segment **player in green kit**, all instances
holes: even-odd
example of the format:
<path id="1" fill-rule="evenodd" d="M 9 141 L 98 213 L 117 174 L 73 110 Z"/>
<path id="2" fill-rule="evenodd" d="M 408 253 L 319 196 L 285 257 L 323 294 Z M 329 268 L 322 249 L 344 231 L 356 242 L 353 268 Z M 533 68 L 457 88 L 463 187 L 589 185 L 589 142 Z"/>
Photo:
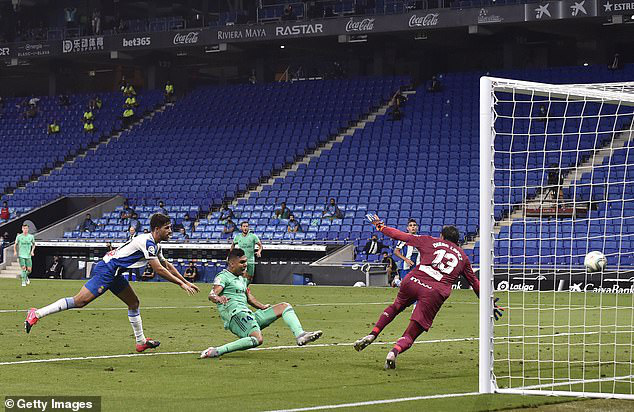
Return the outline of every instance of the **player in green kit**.
<path id="1" fill-rule="evenodd" d="M 272 306 L 260 303 L 250 292 L 245 274 L 248 260 L 243 250 L 239 249 L 230 250 L 227 268 L 217 275 L 208 299 L 216 304 L 225 328 L 240 338 L 239 339 L 219 347 L 210 347 L 201 353 L 200 358 L 210 358 L 219 357 L 228 353 L 257 347 L 263 343 L 262 330 L 281 317 L 294 334 L 296 339 L 297 345 L 302 346 L 317 339 L 322 335 L 322 331 L 305 332 L 290 303 L 280 303 Z M 258 309 L 255 313 L 249 309 L 248 304 Z"/>
<path id="2" fill-rule="evenodd" d="M 255 264 L 255 256 L 260 258 L 263 247 L 261 242 L 257 235 L 249 231 L 249 224 L 246 220 L 240 223 L 241 232 L 235 235 L 230 248 L 230 252 L 234 249 L 236 244 L 237 244 L 239 248 L 243 250 L 247 259 L 247 271 L 246 269 L 248 284 L 252 282 L 254 276 Z M 258 245 L 258 252 L 255 251 L 255 246 Z"/>
<path id="3" fill-rule="evenodd" d="M 18 258 L 21 269 L 21 276 L 22 286 L 26 286 L 31 283 L 28 277 L 32 270 L 32 257 L 34 256 L 35 244 L 35 240 L 33 235 L 28 233 L 29 229 L 28 225 L 24 224 L 22 226 L 22 233 L 17 235 L 14 245 L 14 253 Z"/>

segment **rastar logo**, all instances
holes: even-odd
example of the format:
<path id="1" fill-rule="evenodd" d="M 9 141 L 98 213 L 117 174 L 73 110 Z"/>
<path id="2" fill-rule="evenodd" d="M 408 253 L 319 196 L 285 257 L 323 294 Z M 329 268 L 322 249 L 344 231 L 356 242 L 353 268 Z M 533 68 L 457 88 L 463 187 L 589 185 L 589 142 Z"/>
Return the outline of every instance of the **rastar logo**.
<path id="1" fill-rule="evenodd" d="M 135 38 L 129 39 L 123 38 L 122 41 L 122 46 L 125 47 L 137 47 L 150 46 L 151 44 L 151 38 L 149 37 L 137 37 Z"/>
<path id="2" fill-rule="evenodd" d="M 8 56 L 10 53 L 10 49 L 8 48 L 0 48 L 0 56 Z"/>
<path id="3" fill-rule="evenodd" d="M 307 24 L 288 26 L 280 26 L 276 27 L 275 34 L 277 36 L 286 36 L 293 35 L 310 34 L 323 33 L 323 24 Z"/>
<path id="4" fill-rule="evenodd" d="M 430 13 L 424 16 L 418 16 L 415 14 L 410 17 L 409 22 L 409 27 L 425 27 L 434 26 L 438 25 L 439 19 L 439 13 Z"/>
<path id="5" fill-rule="evenodd" d="M 347 23 L 345 28 L 346 32 L 372 31 L 374 29 L 374 25 L 375 19 L 373 18 L 367 18 L 360 20 L 355 21 L 354 17 L 350 19 Z"/>
<path id="6" fill-rule="evenodd" d="M 174 38 L 173 40 L 173 44 L 175 45 L 192 44 L 197 44 L 199 40 L 199 32 L 191 32 L 187 33 L 177 33 Z"/>

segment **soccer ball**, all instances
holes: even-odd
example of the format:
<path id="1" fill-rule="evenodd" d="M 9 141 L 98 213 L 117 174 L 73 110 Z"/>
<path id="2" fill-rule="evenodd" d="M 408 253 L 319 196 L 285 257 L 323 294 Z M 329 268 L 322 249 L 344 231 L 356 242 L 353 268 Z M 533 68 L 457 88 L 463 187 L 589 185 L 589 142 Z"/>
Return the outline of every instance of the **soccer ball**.
<path id="1" fill-rule="evenodd" d="M 366 286 L 364 282 L 359 281 L 357 282 L 352 286 L 357 287 L 364 287 Z"/>
<path id="2" fill-rule="evenodd" d="M 596 272 L 603 271 L 607 265 L 607 260 L 605 256 L 602 252 L 598 251 L 591 251 L 586 255 L 584 260 L 584 264 L 588 272 Z"/>

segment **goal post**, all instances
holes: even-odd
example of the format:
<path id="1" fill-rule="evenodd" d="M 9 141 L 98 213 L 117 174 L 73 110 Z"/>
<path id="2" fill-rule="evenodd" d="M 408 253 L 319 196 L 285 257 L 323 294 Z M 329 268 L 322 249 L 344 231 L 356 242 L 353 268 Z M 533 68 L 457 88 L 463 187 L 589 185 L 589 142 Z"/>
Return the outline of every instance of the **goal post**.
<path id="1" fill-rule="evenodd" d="M 480 79 L 480 180 L 479 273 L 481 285 L 479 319 L 479 392 L 484 393 L 503 393 L 634 399 L 634 133 L 632 126 L 634 111 L 634 82 L 591 84 L 550 84 L 489 77 Z M 607 256 L 607 268 L 601 273 L 589 273 L 582 264 L 584 256 L 595 249 Z M 493 310 L 494 297 L 506 310 L 502 319 L 494 323 Z"/>

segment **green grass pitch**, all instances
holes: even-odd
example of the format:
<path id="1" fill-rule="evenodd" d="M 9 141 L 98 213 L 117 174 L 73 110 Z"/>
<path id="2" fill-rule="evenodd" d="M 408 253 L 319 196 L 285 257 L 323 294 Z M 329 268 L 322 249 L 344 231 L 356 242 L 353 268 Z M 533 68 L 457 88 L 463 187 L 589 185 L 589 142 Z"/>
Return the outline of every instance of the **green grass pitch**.
<path id="1" fill-rule="evenodd" d="M 478 387 L 478 300 L 471 291 L 455 291 L 440 312 L 431 331 L 422 335 L 418 343 L 398 358 L 398 370 L 385 372 L 382 365 L 390 344 L 373 344 L 361 353 L 354 352 L 351 343 L 368 332 L 384 307 L 393 300 L 396 290 L 388 288 L 355 288 L 254 285 L 251 291 L 263 303 L 289 302 L 293 305 L 306 330 L 322 329 L 324 336 L 312 346 L 294 347 L 293 336 L 281 319 L 263 331 L 265 343 L 257 350 L 228 354 L 219 359 L 198 360 L 198 352 L 209 346 L 218 346 L 235 338 L 222 327 L 217 311 L 206 301 L 210 285 L 202 285 L 201 294 L 190 297 L 174 285 L 163 283 L 134 283 L 140 299 L 145 335 L 162 341 L 154 356 L 115 357 L 102 359 L 75 359 L 44 363 L 0 364 L 0 395 L 102 395 L 103 410 L 179 410 L 264 411 L 434 395 L 476 392 Z M 55 314 L 42 319 L 27 336 L 23 330 L 24 310 L 31 306 L 39 307 L 60 298 L 74 295 L 83 282 L 34 280 L 29 287 L 21 288 L 18 281 L 0 280 L 0 363 L 57 358 L 75 358 L 134 354 L 134 341 L 124 304 L 109 292 L 84 309 Z M 344 408 L 359 410 L 465 411 L 534 408 L 557 411 L 563 401 L 579 410 L 593 410 L 599 405 L 606 410 L 633 410 L 634 404 L 626 401 L 581 401 L 570 398 L 534 397 L 497 394 L 422 400 Z M 380 342 L 392 342 L 401 336 L 409 319 L 406 312 L 389 325 L 380 337 Z M 196 351 L 185 355 L 165 353 Z"/>

